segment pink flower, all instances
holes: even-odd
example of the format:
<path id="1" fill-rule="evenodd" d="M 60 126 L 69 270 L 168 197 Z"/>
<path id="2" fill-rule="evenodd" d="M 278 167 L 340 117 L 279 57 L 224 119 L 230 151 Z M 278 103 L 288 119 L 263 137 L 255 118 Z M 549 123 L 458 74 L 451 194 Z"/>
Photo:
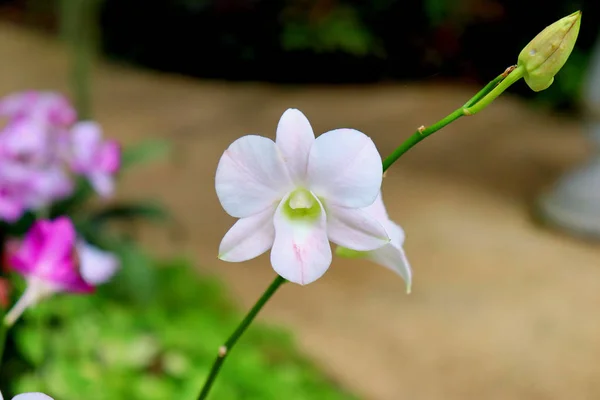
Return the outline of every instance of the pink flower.
<path id="1" fill-rule="evenodd" d="M 25 210 L 44 207 L 57 200 L 67 196 L 73 191 L 73 183 L 71 177 L 67 174 L 62 161 L 57 152 L 55 132 L 50 132 L 48 125 L 37 118 L 21 118 L 9 121 L 0 134 L 0 218 L 12 223 L 20 218 Z"/>
<path id="2" fill-rule="evenodd" d="M 118 172 L 120 165 L 120 149 L 118 143 L 113 140 L 102 141 L 102 129 L 97 123 L 85 121 L 75 124 L 71 131 L 71 166 L 74 172 L 86 176 L 98 194 L 104 197 L 112 195 L 114 188 L 114 175 Z"/>
<path id="3" fill-rule="evenodd" d="M 277 129 L 275 142 L 267 138 L 253 135 L 245 136 L 233 142 L 220 159 L 216 174 L 216 191 L 221 204 L 227 213 L 239 219 L 226 234 L 220 245 L 219 258 L 234 262 L 243 261 L 256 257 L 271 248 L 271 262 L 275 271 L 287 280 L 301 284 L 307 284 L 321 277 L 330 266 L 332 255 L 329 240 L 339 245 L 360 251 L 367 251 L 382 247 L 390 240 L 382 224 L 362 209 L 373 204 L 380 190 L 382 179 L 382 165 L 381 158 L 372 140 L 361 132 L 351 129 L 336 129 L 315 138 L 311 125 L 304 115 L 296 109 L 289 109 L 281 117 Z"/>
<path id="4" fill-rule="evenodd" d="M 13 244 L 7 250 L 12 251 L 8 256 L 8 264 L 15 271 L 24 276 L 27 282 L 27 289 L 17 303 L 6 316 L 5 322 L 10 325 L 19 317 L 26 308 L 35 304 L 42 299 L 58 292 L 89 293 L 93 291 L 94 287 L 85 281 L 80 274 L 78 261 L 75 250 L 76 238 L 76 231 L 71 221 L 66 217 L 59 217 L 53 221 L 45 220 L 37 221 L 32 227 L 18 247 Z"/>
<path id="5" fill-rule="evenodd" d="M 77 118 L 75 109 L 71 105 L 67 98 L 58 93 L 52 92 L 35 91 L 31 90 L 11 94 L 0 99 L 0 117 L 6 117 L 12 119 L 19 118 L 34 119 L 51 125 L 62 126 L 67 126 L 73 124 Z"/>

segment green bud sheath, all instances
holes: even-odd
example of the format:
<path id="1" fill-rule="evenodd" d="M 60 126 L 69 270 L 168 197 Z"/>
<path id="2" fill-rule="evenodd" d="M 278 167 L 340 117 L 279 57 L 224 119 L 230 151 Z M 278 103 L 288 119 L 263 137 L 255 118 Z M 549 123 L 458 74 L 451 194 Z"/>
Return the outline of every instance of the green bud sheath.
<path id="1" fill-rule="evenodd" d="M 529 87 L 536 92 L 546 89 L 552 84 L 554 77 L 566 62 L 573 49 L 579 33 L 581 21 L 581 10 L 561 19 L 547 27 L 534 38 L 521 52 L 518 58 L 518 66 L 524 68 L 524 78 Z"/>

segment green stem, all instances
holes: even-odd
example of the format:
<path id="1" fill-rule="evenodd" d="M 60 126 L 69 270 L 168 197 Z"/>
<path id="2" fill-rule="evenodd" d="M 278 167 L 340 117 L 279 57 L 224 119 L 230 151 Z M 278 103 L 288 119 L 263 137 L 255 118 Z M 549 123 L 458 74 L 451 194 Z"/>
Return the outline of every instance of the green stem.
<path id="1" fill-rule="evenodd" d="M 519 66 L 513 70 L 490 92 L 481 99 L 471 106 L 464 108 L 465 115 L 471 115 L 475 114 L 480 111 L 486 107 L 496 98 L 500 95 L 510 86 L 517 81 L 523 77 L 525 71 L 523 66 Z"/>
<path id="2" fill-rule="evenodd" d="M 463 110 L 461 107 L 439 121 L 428 127 L 423 129 L 419 129 L 389 155 L 383 162 L 383 170 L 384 172 L 404 154 L 418 143 L 427 137 L 463 116 Z"/>
<path id="3" fill-rule="evenodd" d="M 3 323 L 0 323 L 0 367 L 2 366 L 3 356 L 7 338 L 8 331 L 10 328 L 7 324 Z"/>
<path id="4" fill-rule="evenodd" d="M 423 127 L 419 129 L 389 155 L 383 162 L 383 170 L 384 172 L 404 154 L 418 143 L 427 137 L 443 128 L 463 116 L 472 115 L 480 111 L 488 105 L 511 85 L 523 76 L 523 72 L 521 67 L 513 68 L 509 69 L 504 73 L 498 76 L 490 82 L 461 107 L 457 109 L 447 116 L 435 123 L 427 127 Z"/>
<path id="5" fill-rule="evenodd" d="M 495 79 L 491 81 L 473 97 L 463 105 L 463 108 L 467 108 L 472 106 L 478 102 L 495 88 L 499 83 L 505 79 L 507 75 L 505 73 L 498 75 Z"/>
<path id="6" fill-rule="evenodd" d="M 60 22 L 60 33 L 62 38 L 68 45 L 70 49 L 71 63 L 70 82 L 79 119 L 91 119 L 91 71 L 96 42 L 96 33 L 97 0 L 60 0 L 59 4 Z"/>
<path id="7" fill-rule="evenodd" d="M 214 361 L 209 374 L 203 386 L 197 399 L 202 400 L 206 399 L 213 384 L 226 358 L 239 339 L 253 321 L 257 315 L 282 284 L 286 282 L 285 279 L 278 275 L 258 300 L 225 343 L 219 348 L 218 355 Z"/>

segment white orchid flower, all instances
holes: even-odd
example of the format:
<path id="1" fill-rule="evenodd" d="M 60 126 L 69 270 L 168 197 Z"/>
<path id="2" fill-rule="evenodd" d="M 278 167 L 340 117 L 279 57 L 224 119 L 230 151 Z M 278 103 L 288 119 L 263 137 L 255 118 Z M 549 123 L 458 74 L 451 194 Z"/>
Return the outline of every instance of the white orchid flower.
<path id="1" fill-rule="evenodd" d="M 324 274 L 332 261 L 330 241 L 347 248 L 359 251 L 375 250 L 391 241 L 383 225 L 363 209 L 373 204 L 380 190 L 382 179 L 382 165 L 381 158 L 372 140 L 361 132 L 351 129 L 336 129 L 315 137 L 309 121 L 299 110 L 289 109 L 282 115 L 277 128 L 275 142 L 268 138 L 252 135 L 242 137 L 231 144 L 221 157 L 216 174 L 216 191 L 221 204 L 227 213 L 239 219 L 226 234 L 220 245 L 219 258 L 226 261 L 237 262 L 253 259 L 271 248 L 271 262 L 275 271 L 285 279 L 303 285 L 313 282 Z"/>

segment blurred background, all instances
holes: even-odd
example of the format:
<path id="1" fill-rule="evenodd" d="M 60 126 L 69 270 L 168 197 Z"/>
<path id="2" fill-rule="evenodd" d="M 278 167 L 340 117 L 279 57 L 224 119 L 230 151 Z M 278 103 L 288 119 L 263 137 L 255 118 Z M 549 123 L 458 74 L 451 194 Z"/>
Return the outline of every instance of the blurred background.
<path id="1" fill-rule="evenodd" d="M 252 80 L 282 83 L 369 83 L 385 81 L 455 79 L 465 82 L 487 82 L 507 63 L 514 62 L 516 49 L 520 49 L 549 21 L 553 21 L 578 9 L 583 10 L 586 20 L 582 27 L 577 46 L 561 79 L 551 90 L 535 96 L 536 100 L 559 106 L 570 106 L 576 101 L 583 72 L 595 39 L 600 7 L 595 1 L 569 0 L 549 2 L 534 0 L 525 3 L 517 0 L 416 0 L 403 2 L 392 0 L 357 1 L 320 0 L 90 0 L 88 4 L 99 12 L 98 42 L 103 54 L 110 58 L 143 67 L 209 79 Z M 55 0 L 1 0 L 3 18 L 52 34 L 58 31 L 60 8 Z M 527 89 L 520 87 L 518 93 L 534 97 Z"/>
<path id="2" fill-rule="evenodd" d="M 59 90 L 70 94 L 84 113 L 100 122 L 108 135 L 129 146 L 148 139 L 166 141 L 173 147 L 169 160 L 126 174 L 118 189 L 120 199 L 153 198 L 165 205 L 177 223 L 155 227 L 128 222 L 124 225 L 145 250 L 143 257 L 127 253 L 124 270 L 141 263 L 151 271 L 155 263 L 200 273 L 197 287 L 189 275 L 130 279 L 128 288 L 159 300 L 146 304 L 108 294 L 95 300 L 62 299 L 36 313 L 15 338 L 14 390 L 43 386 L 58 399 L 131 399 L 192 398 L 219 343 L 274 277 L 266 255 L 242 265 L 222 263 L 215 258 L 220 239 L 234 221 L 222 211 L 214 193 L 214 172 L 220 155 L 233 140 L 251 132 L 273 137 L 277 120 L 287 107 L 301 108 L 318 133 L 346 125 L 370 134 L 384 157 L 420 126 L 435 122 L 459 106 L 516 60 L 521 49 L 545 26 L 579 9 L 583 11 L 581 31 L 573 54 L 548 90 L 535 94 L 521 81 L 479 115 L 459 120 L 412 149 L 387 173 L 383 188 L 390 214 L 407 232 L 406 250 L 415 272 L 413 294 L 405 296 L 403 282 L 388 271 L 361 260 L 336 260 L 324 278 L 306 287 L 287 285 L 266 308 L 261 324 L 226 365 L 214 399 L 534 399 L 597 399 L 600 395 L 600 324 L 596 306 L 600 300 L 600 251 L 599 242 L 565 234 L 539 223 L 535 203 L 563 174 L 597 154 L 589 135 L 585 90 L 590 91 L 587 78 L 600 27 L 600 4 L 596 1 L 441 0 L 403 1 L 269 0 L 0 0 L 0 88 L 2 94 L 30 88 Z M 51 324 L 42 336 L 36 329 L 40 320 L 53 321 L 60 316 L 70 323 Z M 82 347 L 75 350 L 60 343 L 67 336 Z M 89 91 L 72 83 L 88 79 Z M 54 349 L 43 356 L 39 341 Z M 598 189 L 598 176 L 586 186 Z"/>

